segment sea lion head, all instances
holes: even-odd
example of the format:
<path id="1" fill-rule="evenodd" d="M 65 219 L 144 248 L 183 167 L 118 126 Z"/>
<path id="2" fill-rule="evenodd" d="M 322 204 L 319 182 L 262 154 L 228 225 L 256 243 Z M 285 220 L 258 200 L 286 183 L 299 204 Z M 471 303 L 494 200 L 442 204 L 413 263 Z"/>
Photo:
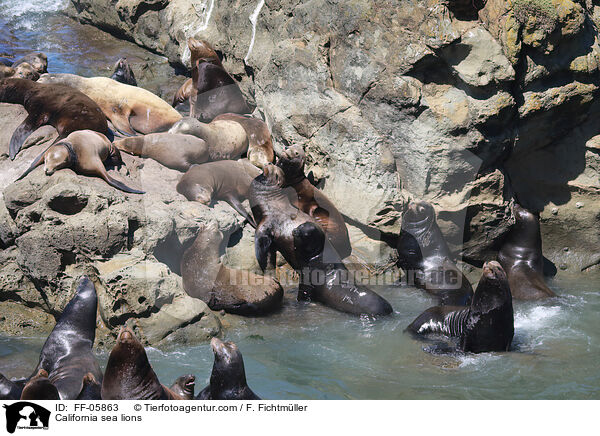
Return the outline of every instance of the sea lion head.
<path id="1" fill-rule="evenodd" d="M 306 156 L 302 146 L 298 145 L 292 145 L 282 152 L 277 154 L 277 165 L 282 169 L 285 174 L 286 180 L 291 184 L 295 183 L 297 179 L 303 179 L 305 176 L 304 171 Z"/>
<path id="2" fill-rule="evenodd" d="M 212 392 L 216 389 L 220 392 L 227 390 L 231 390 L 246 386 L 246 379 L 244 365 L 242 356 L 237 346 L 232 342 L 224 342 L 215 337 L 211 341 L 211 345 L 214 355 L 214 362 L 210 382 Z"/>
<path id="3" fill-rule="evenodd" d="M 134 74 L 126 58 L 120 58 L 116 63 L 114 69 L 111 79 L 115 80 L 121 83 L 128 84 L 133 86 L 137 86 L 137 82 L 135 78 Z"/>
<path id="4" fill-rule="evenodd" d="M 36 53 L 31 53 L 23 57 L 18 60 L 17 59 L 13 65 L 13 68 L 23 63 L 27 63 L 31 65 L 37 73 L 42 74 L 47 72 L 48 59 L 46 55 L 41 52 Z"/>
<path id="5" fill-rule="evenodd" d="M 432 205 L 424 201 L 417 202 L 410 202 L 406 208 L 402 216 L 402 227 L 420 227 L 424 228 L 427 227 L 436 220 L 435 215 L 435 211 Z"/>
<path id="6" fill-rule="evenodd" d="M 41 77 L 39 73 L 34 66 L 27 62 L 24 62 L 17 65 L 14 69 L 15 72 L 13 76 L 15 78 L 21 78 L 36 81 Z"/>
<path id="7" fill-rule="evenodd" d="M 73 164 L 72 154 L 66 142 L 61 141 L 49 148 L 44 157 L 44 164 L 45 174 L 49 176 L 53 174 L 58 170 L 69 167 Z"/>
<path id="8" fill-rule="evenodd" d="M 207 40 L 198 40 L 190 36 L 187 41 L 188 47 L 191 53 L 192 66 L 195 60 L 212 63 L 216 65 L 221 65 L 221 62 L 216 52 Z"/>
<path id="9" fill-rule="evenodd" d="M 183 397 L 187 399 L 192 399 L 194 394 L 195 384 L 195 376 L 190 374 L 178 377 L 171 388 L 174 392 Z"/>
<path id="10" fill-rule="evenodd" d="M 306 222 L 296 227 L 292 232 L 294 243 L 294 248 L 298 256 L 303 262 L 307 262 L 314 258 L 323 252 L 325 241 L 325 234 L 321 227 L 314 223 L 310 222 Z"/>
<path id="11" fill-rule="evenodd" d="M 512 306 L 512 298 L 506 273 L 500 264 L 496 261 L 487 261 L 483 267 L 482 276 L 476 289 L 472 301 L 471 308 L 479 313 L 486 313 L 500 308 L 509 302 Z"/>

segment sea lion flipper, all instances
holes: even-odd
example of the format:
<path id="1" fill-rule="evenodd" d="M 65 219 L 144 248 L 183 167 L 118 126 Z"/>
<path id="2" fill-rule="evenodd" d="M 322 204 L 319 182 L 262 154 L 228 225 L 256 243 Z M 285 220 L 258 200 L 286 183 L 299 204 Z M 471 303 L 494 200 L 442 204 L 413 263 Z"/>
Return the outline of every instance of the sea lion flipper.
<path id="1" fill-rule="evenodd" d="M 16 129 L 13 133 L 10 141 L 9 148 L 9 157 L 13 161 L 21 149 L 24 142 L 38 127 L 34 121 L 31 117 L 27 117 Z"/>
<path id="2" fill-rule="evenodd" d="M 234 196 L 227 196 L 226 200 L 241 216 L 245 218 L 252 227 L 256 229 L 256 224 L 252 216 L 250 216 L 243 206 L 238 198 Z"/>
<path id="3" fill-rule="evenodd" d="M 25 177 L 44 162 L 44 157 L 47 151 L 50 146 L 44 150 L 31 164 L 29 168 L 20 176 L 15 180 L 18 181 L 24 178 Z"/>
<path id="4" fill-rule="evenodd" d="M 121 116 L 117 114 L 112 114 L 110 118 L 110 122 L 111 122 L 116 131 L 124 136 L 137 136 L 138 133 L 134 131 L 127 117 Z"/>
<path id="5" fill-rule="evenodd" d="M 261 227 L 256 229 L 255 238 L 255 254 L 260 267 L 263 272 L 264 272 L 266 268 L 269 255 L 273 241 L 273 238 L 264 225 Z"/>
<path id="6" fill-rule="evenodd" d="M 113 178 L 105 171 L 100 176 L 110 185 L 116 188 L 125 192 L 137 194 L 145 194 L 145 191 L 137 190 L 129 187 L 123 183 Z"/>

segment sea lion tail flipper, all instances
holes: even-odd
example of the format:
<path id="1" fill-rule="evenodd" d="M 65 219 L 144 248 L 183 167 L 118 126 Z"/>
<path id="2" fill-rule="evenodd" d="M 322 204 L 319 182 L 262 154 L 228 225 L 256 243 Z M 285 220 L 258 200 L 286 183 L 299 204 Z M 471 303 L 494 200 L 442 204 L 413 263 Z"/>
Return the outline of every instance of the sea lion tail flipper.
<path id="1" fill-rule="evenodd" d="M 260 267 L 263 272 L 265 271 L 267 265 L 269 254 L 273 241 L 273 239 L 266 227 L 263 226 L 256 229 L 255 238 L 255 254 Z"/>
<path id="2" fill-rule="evenodd" d="M 102 178 L 110 185 L 116 188 L 125 192 L 137 194 L 145 194 L 145 191 L 137 190 L 129 187 L 123 183 L 113 178 L 106 172 L 102 173 Z"/>
<path id="3" fill-rule="evenodd" d="M 137 136 L 138 133 L 133 129 L 129 122 L 128 118 L 117 114 L 113 114 L 110 119 L 110 121 L 117 132 L 124 136 Z"/>
<path id="4" fill-rule="evenodd" d="M 9 157 L 13 161 L 21 149 L 23 144 L 28 137 L 37 129 L 36 123 L 28 116 L 16 129 L 13 133 L 10 141 L 9 148 Z"/>
<path id="5" fill-rule="evenodd" d="M 21 180 L 25 177 L 44 162 L 44 159 L 46 152 L 50 147 L 50 146 L 44 150 L 31 164 L 29 168 L 20 176 L 15 180 L 17 181 Z"/>
<path id="6" fill-rule="evenodd" d="M 238 198 L 234 196 L 227 196 L 226 201 L 243 217 L 244 217 L 253 228 L 256 229 L 256 224 L 253 218 L 245 209 Z"/>

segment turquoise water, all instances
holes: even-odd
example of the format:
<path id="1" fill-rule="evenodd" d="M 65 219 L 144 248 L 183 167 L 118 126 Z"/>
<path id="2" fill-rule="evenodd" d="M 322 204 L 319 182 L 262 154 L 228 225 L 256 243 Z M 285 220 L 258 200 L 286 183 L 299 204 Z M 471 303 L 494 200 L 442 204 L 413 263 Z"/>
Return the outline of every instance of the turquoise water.
<path id="1" fill-rule="evenodd" d="M 541 303 L 515 302 L 515 336 L 511 352 L 455 355 L 432 354 L 423 350 L 429 346 L 403 333 L 403 329 L 423 310 L 433 304 L 432 300 L 420 291 L 412 288 L 390 288 L 379 291 L 395 306 L 394 316 L 384 320 L 356 319 L 315 304 L 295 303 L 293 290 L 288 292 L 284 311 L 267 318 L 248 319 L 225 333 L 225 339 L 235 341 L 243 353 L 249 386 L 260 396 L 267 399 L 600 399 L 600 324 L 598 320 L 600 309 L 600 271 L 579 275 L 564 274 L 549 283 L 560 297 Z M 197 390 L 205 386 L 210 376 L 213 359 L 209 344 L 163 350 L 148 348 L 148 355 L 162 383 L 169 384 L 179 375 L 191 373 L 197 376 Z M 14 377 L 28 374 L 36 363 L 44 338 L 15 338 L 1 337 L 0 342 L 0 368 L 6 375 Z M 108 353 L 98 353 L 101 364 L 105 365 Z"/>

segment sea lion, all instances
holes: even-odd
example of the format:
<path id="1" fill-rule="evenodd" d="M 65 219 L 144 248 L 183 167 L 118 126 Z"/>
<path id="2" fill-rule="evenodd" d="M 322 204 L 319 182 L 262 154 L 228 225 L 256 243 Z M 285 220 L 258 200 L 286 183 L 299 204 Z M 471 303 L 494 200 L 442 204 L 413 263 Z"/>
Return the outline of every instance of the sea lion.
<path id="1" fill-rule="evenodd" d="M 109 130 L 106 118 L 97 104 L 87 96 L 69 86 L 56 84 L 43 84 L 24 79 L 9 79 L 0 79 L 0 102 L 10 103 L 23 105 L 29 115 L 17 128 L 11 138 L 9 146 L 9 154 L 11 161 L 15 158 L 28 136 L 40 127 L 49 124 L 56 128 L 58 132 L 57 142 L 77 130 L 90 129 L 106 135 L 112 140 L 112 134 Z"/>
<path id="2" fill-rule="evenodd" d="M 194 118 L 186 117 L 174 124 L 168 133 L 190 134 L 205 140 L 210 150 L 211 160 L 234 159 L 246 154 L 250 162 L 261 169 L 265 164 L 273 161 L 274 155 L 271 136 L 268 128 L 264 122 L 255 118 L 231 114 L 224 114 L 217 117 L 209 123 L 204 123 Z"/>
<path id="3" fill-rule="evenodd" d="M 57 389 L 60 395 L 60 399 L 76 399 L 82 390 L 83 384 L 82 379 L 87 372 L 92 373 L 97 380 L 102 380 L 102 373 L 99 365 L 92 351 L 95 336 L 97 303 L 97 297 L 94 285 L 87 277 L 83 276 L 79 281 L 75 295 L 65 307 L 57 323 L 45 342 L 40 354 L 40 359 L 34 373 L 43 370 L 47 372 L 49 379 Z"/>
<path id="4" fill-rule="evenodd" d="M 43 369 L 39 369 L 34 376 L 31 377 L 23 389 L 20 399 L 23 400 L 60 400 L 59 392 L 54 384 L 48 379 L 48 372 Z"/>
<path id="5" fill-rule="evenodd" d="M 23 385 L 15 382 L 8 379 L 2 374 L 0 374 L 0 400 L 18 400 L 21 396 L 23 389 Z"/>
<path id="6" fill-rule="evenodd" d="M 192 76 L 194 76 L 194 70 L 197 69 L 200 62 L 208 62 L 218 66 L 223 67 L 219 56 L 207 40 L 197 40 L 191 37 L 187 41 L 188 47 L 190 50 L 190 59 L 192 67 Z M 190 110 L 192 112 L 197 94 L 197 82 L 194 82 L 194 77 L 187 79 L 174 96 L 172 106 L 175 107 L 180 104 L 189 99 L 190 101 Z M 190 116 L 195 116 L 191 113 L 190 111 Z"/>
<path id="7" fill-rule="evenodd" d="M 101 389 L 102 400 L 126 400 L 130 399 L 141 400 L 181 400 L 181 397 L 160 383 L 149 362 L 144 348 L 129 328 L 122 327 L 118 335 L 116 343 L 111 352 L 107 363 Z"/>
<path id="8" fill-rule="evenodd" d="M 101 386 L 96 379 L 92 373 L 86 373 L 83 378 L 82 382 L 83 386 L 81 391 L 76 399 L 79 400 L 101 400 Z"/>
<path id="9" fill-rule="evenodd" d="M 475 353 L 497 351 L 508 351 L 514 334 L 514 319 L 511 293 L 505 271 L 497 261 L 491 261 L 484 264 L 482 276 L 477 287 L 469 307 L 449 306 L 437 306 L 428 309 L 420 315 L 408 326 L 406 330 L 416 335 L 426 335 L 435 334 L 459 338 L 459 350 Z"/>
<path id="10" fill-rule="evenodd" d="M 45 74 L 40 77 L 39 82 L 51 84 L 63 84 L 73 87 L 95 101 L 105 115 L 111 122 L 115 128 L 126 135 L 145 134 L 167 131 L 173 124 L 182 118 L 180 114 L 161 98 L 142 88 L 121 83 L 106 77 L 97 77 L 87 78 L 71 74 Z"/>
<path id="11" fill-rule="evenodd" d="M 194 243 L 185 252 L 181 261 L 181 273 L 184 290 L 192 297 L 201 299 L 213 310 L 217 311 L 222 310 L 231 313 L 249 316 L 265 315 L 281 307 L 283 296 L 283 289 L 277 280 L 268 276 L 259 276 L 250 272 L 228 268 L 220 262 L 219 250 L 223 237 L 214 222 L 200 228 Z"/>
<path id="12" fill-rule="evenodd" d="M 254 220 L 241 203 L 247 198 L 251 182 L 261 172 L 255 166 L 244 160 L 235 161 L 231 160 L 223 160 L 192 166 L 181 178 L 176 187 L 177 191 L 191 201 L 196 201 L 208 205 L 217 200 L 225 201 L 229 204 L 254 227 L 256 227 Z"/>
<path id="13" fill-rule="evenodd" d="M 137 86 L 137 82 L 134 75 L 133 71 L 126 58 L 121 58 L 115 63 L 114 71 L 110 78 L 118 82 L 133 86 Z"/>
<path id="14" fill-rule="evenodd" d="M 341 214 L 323 192 L 313 186 L 306 177 L 304 170 L 305 164 L 305 154 L 302 146 L 296 145 L 288 148 L 278 156 L 277 165 L 283 170 L 285 177 L 285 186 L 291 186 L 294 191 L 286 190 L 290 194 L 290 202 L 296 207 L 315 219 L 324 230 L 328 239 L 342 259 L 350 255 L 352 251 L 347 228 Z"/>
<path id="15" fill-rule="evenodd" d="M 161 133 L 152 133 L 154 134 L 143 135 L 115 140 L 113 143 L 115 147 L 130 154 L 146 158 L 150 158 L 169 168 L 184 172 L 190 169 L 192 165 L 207 162 L 210 158 L 210 153 L 209 148 L 204 140 L 193 135 L 183 134 Z"/>
<path id="16" fill-rule="evenodd" d="M 540 229 L 539 216 L 530 212 L 517 203 L 513 203 L 512 210 L 515 222 L 509 231 L 503 244 L 498 254 L 498 259 L 507 274 L 513 298 L 521 300 L 537 300 L 557 296 L 554 292 L 548 288 L 543 277 L 543 266 L 542 243 Z"/>
<path id="17" fill-rule="evenodd" d="M 26 63 L 32 66 L 37 73 L 40 74 L 47 73 L 48 60 L 46 55 L 40 52 L 28 54 L 14 61 L 14 62 L 11 66 L 14 68 L 23 63 Z"/>
<path id="18" fill-rule="evenodd" d="M 178 377 L 170 388 L 171 390 L 185 400 L 193 400 L 194 398 L 195 380 L 195 376 L 190 374 Z"/>
<path id="19" fill-rule="evenodd" d="M 403 214 L 401 230 L 396 247 L 399 255 L 397 264 L 407 275 L 409 281 L 414 281 L 414 285 L 437 297 L 442 305 L 468 305 L 473 294 L 471 284 L 454 263 L 447 244 L 437 224 L 435 212 L 433 208 L 428 202 L 410 202 Z"/>
<path id="20" fill-rule="evenodd" d="M 119 151 L 103 134 L 90 130 L 80 130 L 69 134 L 66 138 L 51 145 L 33 161 L 30 167 L 16 180 L 21 180 L 37 167 L 44 163 L 45 174 L 49 176 L 58 170 L 71 167 L 76 173 L 88 176 L 95 176 L 103 179 L 110 185 L 125 192 L 143 195 L 144 191 L 136 190 L 127 186 L 109 175 L 104 165 L 105 161 L 118 164 L 122 163 Z"/>
<path id="21" fill-rule="evenodd" d="M 211 341 L 211 345 L 214 355 L 214 362 L 209 384 L 194 398 L 198 400 L 261 400 L 247 385 L 245 370 L 242 356 L 237 346 L 232 342 L 224 342 L 214 336 Z"/>
<path id="22" fill-rule="evenodd" d="M 14 69 L 14 74 L 11 76 L 14 78 L 21 78 L 30 80 L 35 81 L 39 79 L 40 75 L 33 66 L 26 62 L 24 62 L 19 64 L 15 67 L 10 67 Z"/>
<path id="23" fill-rule="evenodd" d="M 318 224 L 313 218 L 291 205 L 287 195 L 282 188 L 285 180 L 282 169 L 272 164 L 267 164 L 260 175 L 253 180 L 250 187 L 249 196 L 250 203 L 257 226 L 255 234 L 255 253 L 261 269 L 265 270 L 269 257 L 274 267 L 276 251 L 281 252 L 285 259 L 300 276 L 300 286 L 298 299 L 313 299 L 337 310 L 357 315 L 367 315 L 371 316 L 388 315 L 393 309 L 387 301 L 371 290 L 361 285 L 356 285 L 349 282 L 352 278 Z"/>

